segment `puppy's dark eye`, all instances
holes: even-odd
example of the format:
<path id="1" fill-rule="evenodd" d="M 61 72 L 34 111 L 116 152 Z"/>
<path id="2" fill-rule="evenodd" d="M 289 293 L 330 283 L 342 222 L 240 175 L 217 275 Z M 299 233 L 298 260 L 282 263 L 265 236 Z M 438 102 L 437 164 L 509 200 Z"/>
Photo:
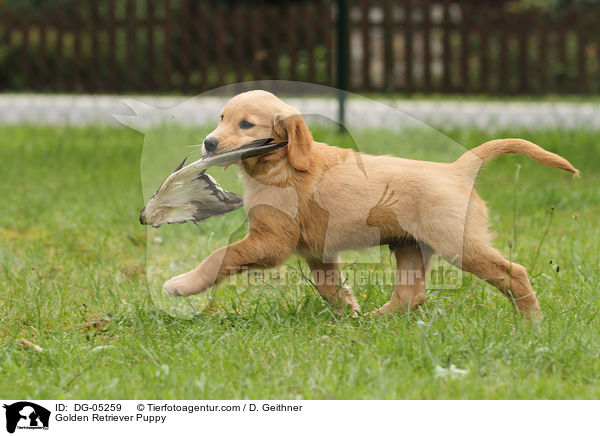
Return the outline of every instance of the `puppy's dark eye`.
<path id="1" fill-rule="evenodd" d="M 224 115 L 220 115 L 220 120 L 222 121 L 224 119 Z"/>
<path id="2" fill-rule="evenodd" d="M 242 120 L 239 125 L 240 128 L 244 129 L 248 129 L 254 127 L 254 124 L 253 124 L 246 120 Z"/>

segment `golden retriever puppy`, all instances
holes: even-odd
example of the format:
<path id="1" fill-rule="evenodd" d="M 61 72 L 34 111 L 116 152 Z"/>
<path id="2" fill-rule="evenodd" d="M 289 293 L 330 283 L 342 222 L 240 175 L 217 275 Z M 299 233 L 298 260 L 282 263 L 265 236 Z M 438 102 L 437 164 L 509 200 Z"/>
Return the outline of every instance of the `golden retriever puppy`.
<path id="1" fill-rule="evenodd" d="M 530 317 L 540 308 L 523 266 L 507 261 L 492 245 L 486 207 L 473 188 L 474 177 L 482 163 L 505 153 L 520 153 L 545 165 L 578 174 L 577 170 L 565 159 L 523 139 L 500 139 L 487 142 L 466 153 L 453 163 L 437 163 L 386 156 L 373 156 L 316 142 L 299 112 L 269 92 L 257 90 L 240 94 L 229 101 L 221 113 L 219 125 L 204 141 L 203 153 L 213 154 L 235 149 L 256 139 L 269 137 L 288 141 L 288 146 L 268 154 L 242 161 L 245 184 L 244 205 L 249 217 L 249 233 L 244 239 L 215 251 L 194 270 L 168 280 L 163 287 L 172 295 L 187 296 L 202 292 L 227 276 L 249 268 L 270 268 L 283 262 L 294 252 L 306 259 L 322 297 L 338 308 L 348 307 L 355 315 L 360 309 L 350 288 L 346 286 L 339 267 L 338 254 L 344 250 L 388 243 L 396 258 L 397 279 L 391 300 L 374 313 L 411 310 L 426 300 L 425 275 L 433 254 L 438 253 L 447 261 L 491 283 L 512 300 L 521 311 Z M 402 279 L 407 271 L 413 272 L 412 280 Z"/>

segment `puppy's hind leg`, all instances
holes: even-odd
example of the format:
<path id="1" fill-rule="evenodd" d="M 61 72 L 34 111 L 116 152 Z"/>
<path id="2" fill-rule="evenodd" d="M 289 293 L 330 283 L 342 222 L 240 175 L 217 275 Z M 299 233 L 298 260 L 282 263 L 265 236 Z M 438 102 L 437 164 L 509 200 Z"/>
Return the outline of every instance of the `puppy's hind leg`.
<path id="1" fill-rule="evenodd" d="M 424 244 L 411 244 L 398 247 L 393 251 L 396 258 L 395 284 L 391 299 L 380 308 L 370 313 L 369 315 L 386 314 L 392 312 L 402 312 L 414 310 L 418 306 L 426 301 L 425 274 L 430 264 L 433 251 L 430 247 Z"/>
<path id="2" fill-rule="evenodd" d="M 345 279 L 342 273 L 338 262 L 326 263 L 320 260 L 312 259 L 307 259 L 315 283 L 321 296 L 329 303 L 341 311 L 345 308 L 349 308 L 352 312 L 352 316 L 356 317 L 360 309 L 359 305 L 354 296 L 351 288 L 344 283 Z"/>
<path id="3" fill-rule="evenodd" d="M 538 301 L 529 281 L 525 268 L 519 264 L 511 262 L 503 258 L 499 251 L 494 248 L 480 243 L 476 242 L 469 244 L 465 244 L 465 248 L 463 256 L 461 268 L 476 275 L 496 287 L 513 302 L 520 311 L 528 317 L 532 318 L 541 310 Z"/>

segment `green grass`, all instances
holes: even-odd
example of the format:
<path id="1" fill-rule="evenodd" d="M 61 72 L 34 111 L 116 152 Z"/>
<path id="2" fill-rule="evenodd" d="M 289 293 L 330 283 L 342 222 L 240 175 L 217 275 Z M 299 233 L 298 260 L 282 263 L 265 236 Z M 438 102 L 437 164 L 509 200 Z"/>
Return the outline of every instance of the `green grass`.
<path id="1" fill-rule="evenodd" d="M 544 319 L 532 323 L 522 320 L 498 291 L 466 274 L 461 289 L 429 292 L 427 306 L 414 313 L 375 319 L 337 317 L 306 281 L 282 288 L 258 281 L 244 288 L 226 283 L 197 300 L 203 310 L 191 319 L 174 318 L 158 308 L 146 286 L 146 255 L 158 278 L 183 271 L 229 239 L 229 234 L 243 223 L 242 211 L 200 224 L 160 228 L 164 244 L 155 244 L 153 232 L 146 247 L 146 229 L 136 221 L 143 199 L 140 183 L 140 158 L 144 136 L 123 128 L 0 127 L 0 165 L 2 201 L 0 216 L 0 394 L 4 398 L 215 398 L 288 398 L 320 399 L 407 398 L 411 399 L 600 398 L 600 270 L 598 217 L 600 213 L 600 132 L 585 131 L 495 131 L 493 137 L 524 137 L 565 156 L 583 172 L 580 181 L 521 157 L 505 156 L 490 163 L 478 179 L 478 191 L 490 206 L 497 247 L 527 267 L 544 312 Z M 356 140 L 362 151 L 416 157 L 455 157 L 457 148 L 445 154 L 434 133 L 412 130 L 400 133 L 364 131 Z M 160 168 L 174 167 L 182 156 L 159 145 L 197 143 L 206 130 L 174 130 L 164 137 L 160 132 L 146 143 L 152 153 L 164 153 Z M 365 312 L 388 300 L 391 287 L 373 284 L 354 290 Z M 444 132 L 459 143 L 472 148 L 490 137 L 489 132 L 474 130 Z M 146 196 L 165 175 L 143 160 L 144 190 Z M 240 189 L 235 169 L 212 172 L 226 188 Z M 436 366 L 463 368 L 469 372 L 461 379 L 436 378 Z M 350 139 L 316 128 L 315 137 L 333 144 L 351 145 Z M 45 348 L 42 353 L 20 345 L 19 338 L 26 338 Z M 306 266 L 294 257 L 285 267 L 306 270 Z M 98 327 L 87 328 L 86 323 L 102 318 L 110 319 Z M 180 236 L 187 238 L 184 246 L 171 245 Z M 368 268 L 384 268 L 390 264 L 386 254 L 383 263 Z"/>

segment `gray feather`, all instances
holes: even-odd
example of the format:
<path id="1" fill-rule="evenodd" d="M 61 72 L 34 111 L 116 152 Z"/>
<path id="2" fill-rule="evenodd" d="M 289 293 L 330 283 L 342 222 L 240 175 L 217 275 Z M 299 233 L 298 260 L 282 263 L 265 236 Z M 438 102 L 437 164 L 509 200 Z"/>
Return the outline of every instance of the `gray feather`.
<path id="1" fill-rule="evenodd" d="M 287 143 L 265 144 L 273 140 L 269 138 L 264 140 L 258 140 L 232 151 L 202 158 L 184 167 L 187 158 L 183 160 L 173 173 L 164 181 L 145 206 L 140 213 L 140 223 L 157 227 L 164 224 L 181 223 L 189 221 L 197 223 L 213 217 L 219 216 L 239 208 L 244 204 L 241 196 L 235 193 L 224 190 L 210 175 L 206 174 L 206 169 L 212 166 L 226 166 L 245 158 L 257 156 L 278 149 Z"/>

